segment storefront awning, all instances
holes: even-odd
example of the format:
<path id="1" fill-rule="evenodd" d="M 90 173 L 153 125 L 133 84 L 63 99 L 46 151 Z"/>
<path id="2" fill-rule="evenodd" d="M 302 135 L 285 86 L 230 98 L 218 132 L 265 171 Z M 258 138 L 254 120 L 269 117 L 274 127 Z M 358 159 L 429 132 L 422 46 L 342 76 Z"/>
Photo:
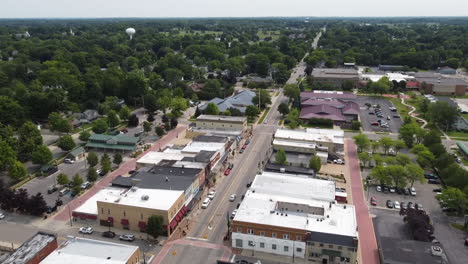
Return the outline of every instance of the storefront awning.
<path id="1" fill-rule="evenodd" d="M 129 220 L 127 219 L 121 219 L 121 224 L 125 226 L 128 226 L 129 224 Z"/>

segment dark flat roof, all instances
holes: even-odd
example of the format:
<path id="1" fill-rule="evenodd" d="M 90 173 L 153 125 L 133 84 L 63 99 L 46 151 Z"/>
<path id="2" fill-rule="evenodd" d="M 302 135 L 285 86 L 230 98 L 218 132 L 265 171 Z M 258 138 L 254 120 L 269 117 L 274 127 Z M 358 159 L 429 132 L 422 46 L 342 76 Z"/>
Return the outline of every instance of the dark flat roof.
<path id="1" fill-rule="evenodd" d="M 208 142 L 214 142 L 223 143 L 227 141 L 227 137 L 217 136 L 210 136 L 204 135 L 200 135 L 196 137 L 191 141 Z"/>
<path id="2" fill-rule="evenodd" d="M 161 166 L 157 165 L 153 167 L 147 172 L 154 174 L 165 176 L 175 176 L 192 178 L 197 177 L 197 176 L 201 171 L 201 169 L 191 168 L 172 167 L 166 166 Z"/>
<path id="3" fill-rule="evenodd" d="M 315 174 L 314 170 L 307 168 L 291 166 L 287 166 L 270 163 L 268 163 L 265 167 L 265 171 L 278 172 L 280 172 L 281 169 L 284 168 L 284 173 L 295 174 L 301 174 L 306 175 L 315 176 Z"/>
<path id="4" fill-rule="evenodd" d="M 211 158 L 216 152 L 214 151 L 201 151 L 195 156 L 194 161 L 199 162 L 204 162 L 206 163 L 210 162 Z"/>
<path id="5" fill-rule="evenodd" d="M 402 240 L 397 238 L 383 237 L 378 238 L 379 244 L 379 248 L 383 257 L 382 263 L 389 264 L 433 264 L 448 263 L 448 260 L 438 256 L 433 256 L 431 253 L 431 249 L 432 243 L 412 240 Z"/>
<path id="6" fill-rule="evenodd" d="M 178 190 L 185 191 L 188 187 L 192 185 L 194 179 L 189 177 L 169 176 L 164 176 L 146 172 L 142 172 L 137 174 L 132 178 L 137 182 L 135 186 L 142 188 L 155 189 L 174 190 Z"/>
<path id="7" fill-rule="evenodd" d="M 314 232 L 310 232 L 310 233 L 307 238 L 307 241 L 310 241 L 322 243 L 339 245 L 349 247 L 357 247 L 357 238 L 356 238 L 349 236 L 340 235 L 328 233 Z"/>

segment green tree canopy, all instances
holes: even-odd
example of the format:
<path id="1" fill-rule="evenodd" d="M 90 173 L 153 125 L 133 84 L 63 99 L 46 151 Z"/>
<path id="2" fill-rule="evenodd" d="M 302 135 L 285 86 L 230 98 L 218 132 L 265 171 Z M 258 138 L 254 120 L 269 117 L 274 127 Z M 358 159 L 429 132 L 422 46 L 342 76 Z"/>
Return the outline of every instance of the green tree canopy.
<path id="1" fill-rule="evenodd" d="M 44 165 L 50 162 L 53 158 L 52 152 L 50 151 L 48 147 L 44 145 L 41 145 L 36 148 L 31 155 L 32 160 L 34 164 L 39 164 Z"/>
<path id="2" fill-rule="evenodd" d="M 358 152 L 362 152 L 364 151 L 370 146 L 370 142 L 367 135 L 360 133 L 360 134 L 353 137 L 354 141 L 357 146 L 358 150 Z"/>
<path id="3" fill-rule="evenodd" d="M 87 162 L 90 167 L 93 167 L 97 165 L 99 160 L 98 161 L 98 157 L 96 153 L 94 152 L 89 152 L 87 158 Z"/>
<path id="4" fill-rule="evenodd" d="M 146 228 L 146 232 L 154 238 L 156 238 L 164 234 L 163 224 L 164 220 L 163 220 L 162 216 L 157 215 L 153 215 L 148 218 L 148 222 Z"/>
<path id="5" fill-rule="evenodd" d="M 287 165 L 287 159 L 285 151 L 283 149 L 279 149 L 276 154 L 275 157 L 275 162 L 280 165 Z"/>
<path id="6" fill-rule="evenodd" d="M 309 168 L 313 169 L 314 171 L 314 172 L 318 173 L 320 171 L 321 167 L 321 161 L 320 157 L 316 156 L 312 156 L 309 161 Z"/>
<path id="7" fill-rule="evenodd" d="M 26 168 L 22 163 L 18 161 L 14 161 L 12 165 L 9 168 L 9 177 L 16 181 L 20 180 L 27 176 L 27 172 Z"/>
<path id="8" fill-rule="evenodd" d="M 97 134 L 101 134 L 105 133 L 108 129 L 108 125 L 106 121 L 104 119 L 100 119 L 95 121 L 94 121 L 92 125 L 92 131 Z"/>
<path id="9" fill-rule="evenodd" d="M 205 109 L 204 112 L 209 115 L 217 115 L 219 114 L 219 110 L 216 104 L 212 103 L 209 103 Z"/>
<path id="10" fill-rule="evenodd" d="M 71 135 L 65 135 L 61 137 L 60 137 L 57 144 L 61 149 L 65 151 L 69 151 L 73 149 L 76 145 Z"/>
<path id="11" fill-rule="evenodd" d="M 68 184 L 70 180 L 69 179 L 67 175 L 63 173 L 60 173 L 57 177 L 57 183 L 61 185 L 64 185 Z"/>

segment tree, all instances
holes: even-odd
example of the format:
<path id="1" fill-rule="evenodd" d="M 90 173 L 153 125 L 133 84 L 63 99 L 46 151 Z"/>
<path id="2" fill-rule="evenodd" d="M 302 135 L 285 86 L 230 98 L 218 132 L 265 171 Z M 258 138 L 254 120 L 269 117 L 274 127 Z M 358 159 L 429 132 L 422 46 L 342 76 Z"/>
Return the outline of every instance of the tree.
<path id="1" fill-rule="evenodd" d="M 423 141 L 423 145 L 428 146 L 435 144 L 442 143 L 439 132 L 438 132 L 435 130 L 431 130 L 424 136 Z"/>
<path id="2" fill-rule="evenodd" d="M 118 164 L 122 163 L 123 159 L 122 155 L 119 153 L 115 153 L 113 157 L 113 163 L 117 165 L 120 165 Z"/>
<path id="3" fill-rule="evenodd" d="M 143 126 L 144 132 L 147 133 L 151 131 L 152 125 L 152 124 L 146 121 L 144 121 Z"/>
<path id="4" fill-rule="evenodd" d="M 372 169 L 369 175 L 371 178 L 372 179 L 379 181 L 380 184 L 385 184 L 390 185 L 392 181 L 392 179 L 387 172 L 385 167 L 383 167 L 379 165 L 378 165 Z"/>
<path id="5" fill-rule="evenodd" d="M 14 161 L 12 165 L 9 168 L 9 177 L 16 181 L 20 180 L 27 176 L 27 172 L 26 168 L 22 163 L 18 161 Z"/>
<path id="6" fill-rule="evenodd" d="M 132 114 L 128 120 L 128 126 L 131 127 L 137 127 L 139 124 L 139 119 L 136 114 Z"/>
<path id="7" fill-rule="evenodd" d="M 452 187 L 448 187 L 442 190 L 442 194 L 437 195 L 436 197 L 441 203 L 444 207 L 452 208 L 457 210 L 462 215 L 464 211 L 467 206 L 468 200 L 468 199 L 465 193 L 460 190 L 460 189 Z"/>
<path id="8" fill-rule="evenodd" d="M 384 150 L 384 154 L 386 155 L 388 151 L 393 145 L 393 140 L 391 138 L 387 137 L 383 137 L 380 139 L 380 143 Z"/>
<path id="9" fill-rule="evenodd" d="M 107 115 L 107 119 L 109 127 L 115 127 L 119 125 L 120 124 L 120 120 L 119 116 L 118 116 L 116 111 L 112 110 L 110 110 Z"/>
<path id="10" fill-rule="evenodd" d="M 370 142 L 367 135 L 360 133 L 360 134 L 353 137 L 354 140 L 356 145 L 357 145 L 358 151 L 358 152 L 362 152 L 368 148 L 370 144 Z"/>
<path id="11" fill-rule="evenodd" d="M 88 165 L 91 167 L 93 167 L 97 165 L 99 160 L 98 161 L 98 157 L 95 152 L 89 152 L 87 158 Z"/>
<path id="12" fill-rule="evenodd" d="M 405 142 L 406 146 L 411 148 L 416 141 L 417 144 L 418 140 L 418 137 L 424 136 L 424 130 L 422 129 L 414 123 L 411 122 L 400 127 L 400 133 L 399 138 L 403 140 Z"/>
<path id="13" fill-rule="evenodd" d="M 402 166 L 404 166 L 411 163 L 411 160 L 409 156 L 404 154 L 399 153 L 399 154 L 396 155 L 395 159 L 398 164 Z"/>
<path id="14" fill-rule="evenodd" d="M 425 145 L 421 144 L 416 144 L 418 145 L 414 145 L 411 149 L 411 153 L 416 154 L 416 155 L 423 151 L 429 151 L 429 150 Z"/>
<path id="15" fill-rule="evenodd" d="M 406 148 L 406 145 L 404 141 L 402 140 L 396 140 L 392 143 L 394 143 L 395 153 L 395 154 L 399 154 L 398 153 L 401 149 Z"/>
<path id="16" fill-rule="evenodd" d="M 81 132 L 80 132 L 79 136 L 79 140 L 84 141 L 88 141 L 88 140 L 91 135 L 89 131 L 85 130 Z"/>
<path id="17" fill-rule="evenodd" d="M 77 174 L 79 173 L 75 174 L 75 176 L 73 176 L 71 183 L 71 185 L 73 189 L 78 188 L 78 191 L 81 187 L 81 184 L 83 184 L 83 179 Z M 94 171 L 95 173 L 97 172 L 95 171 Z"/>
<path id="18" fill-rule="evenodd" d="M 275 162 L 280 165 L 286 165 L 287 163 L 287 159 L 285 151 L 283 149 L 279 149 L 276 154 L 275 157 Z"/>
<path id="19" fill-rule="evenodd" d="M 372 141 L 371 142 L 371 146 L 372 154 L 373 154 L 379 149 L 381 145 L 379 141 L 375 140 L 374 140 Z"/>
<path id="20" fill-rule="evenodd" d="M 219 110 L 219 109 L 216 104 L 213 103 L 209 103 L 205 109 L 205 111 L 204 109 L 205 114 L 212 115 L 218 115 L 220 111 Z"/>
<path id="21" fill-rule="evenodd" d="M 290 101 L 294 100 L 298 100 L 298 99 L 300 96 L 300 91 L 299 87 L 295 84 L 288 84 L 284 86 L 284 95 L 288 97 Z"/>
<path id="22" fill-rule="evenodd" d="M 400 211 L 400 215 L 405 215 L 404 220 L 407 224 L 412 235 L 414 239 L 419 241 L 430 242 L 431 238 L 430 234 L 432 234 L 434 230 L 433 226 L 429 223 L 431 223 L 429 216 L 423 210 L 413 209 L 411 208 L 403 209 L 403 207 Z"/>
<path id="23" fill-rule="evenodd" d="M 282 102 L 283 103 L 280 103 L 278 107 L 278 111 L 284 116 L 286 116 L 289 112 L 289 107 L 286 103 Z"/>
<path id="24" fill-rule="evenodd" d="M 27 201 L 28 213 L 35 216 L 40 216 L 44 214 L 47 210 L 48 207 L 41 193 L 40 192 L 35 195 L 30 197 Z"/>
<path id="25" fill-rule="evenodd" d="M 101 134 L 105 133 L 108 129 L 108 125 L 106 121 L 104 119 L 100 119 L 95 121 L 94 121 L 92 125 L 92 131 L 97 134 Z"/>
<path id="26" fill-rule="evenodd" d="M 55 112 L 53 112 L 49 114 L 48 120 L 51 131 L 57 131 L 67 133 L 71 131 L 72 129 L 71 123 L 66 119 L 62 117 L 59 113 Z"/>
<path id="27" fill-rule="evenodd" d="M 119 111 L 119 116 L 121 120 L 128 120 L 129 116 L 130 118 L 131 113 L 130 109 L 126 106 L 123 106 Z"/>
<path id="28" fill-rule="evenodd" d="M 41 134 L 38 128 L 33 123 L 28 121 L 22 125 L 18 132 L 19 136 L 18 141 L 18 154 L 20 160 L 27 160 L 31 158 L 32 153 L 38 146 L 42 145 L 43 141 Z"/>
<path id="29" fill-rule="evenodd" d="M 44 165 L 51 161 L 53 158 L 52 152 L 50 151 L 48 147 L 44 145 L 40 145 L 40 146 L 36 148 L 36 149 L 31 155 L 32 160 L 34 164 L 39 164 Z"/>
<path id="30" fill-rule="evenodd" d="M 257 107 L 253 105 L 249 105 L 249 107 L 248 105 L 245 112 L 246 116 L 247 116 L 252 119 L 257 116 L 259 115 L 260 111 Z"/>
<path id="31" fill-rule="evenodd" d="M 158 136 L 161 137 L 163 136 L 165 132 L 163 128 L 161 126 L 157 126 L 156 128 L 155 126 L 155 131 Z"/>
<path id="32" fill-rule="evenodd" d="M 111 161 L 109 156 L 106 152 L 101 158 L 102 173 L 103 172 L 105 174 L 110 171 L 111 171 Z"/>
<path id="33" fill-rule="evenodd" d="M 426 150 L 419 152 L 417 155 L 417 162 L 422 166 L 420 167 L 426 168 L 430 167 L 435 159 L 433 153 L 428 150 Z"/>
<path id="34" fill-rule="evenodd" d="M 390 178 L 391 176 L 393 185 L 399 188 L 405 188 L 407 184 L 407 178 L 405 174 L 405 169 L 403 166 L 399 165 L 388 165 L 388 166 L 384 168 L 384 169 Z"/>
<path id="35" fill-rule="evenodd" d="M 69 179 L 67 175 L 63 173 L 60 173 L 57 177 L 57 183 L 61 185 L 64 185 L 68 184 L 70 180 Z"/>
<path id="36" fill-rule="evenodd" d="M 0 171 L 9 168 L 16 160 L 16 153 L 11 146 L 9 146 L 6 142 L 1 139 L 0 140 Z"/>
<path id="37" fill-rule="evenodd" d="M 412 163 L 408 163 L 410 164 L 406 164 L 404 168 L 405 170 L 405 175 L 410 183 L 410 187 L 412 188 L 415 181 L 419 181 L 420 183 L 424 183 L 425 179 L 424 175 L 424 171 L 421 167 L 416 164 Z"/>
<path id="38" fill-rule="evenodd" d="M 97 180 L 98 176 L 98 175 L 94 167 L 89 167 L 87 175 L 87 180 L 91 182 L 95 182 Z M 103 170 L 104 172 L 104 169 Z"/>
<path id="39" fill-rule="evenodd" d="M 318 173 L 320 171 L 321 167 L 321 161 L 320 157 L 316 156 L 312 156 L 309 161 L 309 168 L 313 169 L 314 171 L 314 172 Z"/>
<path id="40" fill-rule="evenodd" d="M 260 103 L 259 107 L 262 109 L 266 108 L 267 105 L 271 104 L 271 98 L 270 94 L 267 90 L 261 89 L 257 89 L 256 94 L 256 95 L 252 100 L 253 103 L 258 105 Z"/>
<path id="41" fill-rule="evenodd" d="M 356 120 L 353 120 L 351 123 L 351 129 L 356 131 L 359 130 L 360 130 L 361 124 L 362 123 Z"/>
<path id="42" fill-rule="evenodd" d="M 146 228 L 146 232 L 154 238 L 156 238 L 164 234 L 163 223 L 164 220 L 163 220 L 162 216 L 157 215 L 153 215 L 148 218 L 148 222 Z"/>
<path id="43" fill-rule="evenodd" d="M 194 116 L 196 118 L 200 116 L 202 114 L 198 106 L 197 105 Z"/>
<path id="44" fill-rule="evenodd" d="M 358 157 L 361 162 L 363 167 L 365 167 L 367 163 L 368 164 L 371 160 L 372 159 L 371 155 L 367 152 L 362 152 L 358 154 Z"/>
<path id="45" fill-rule="evenodd" d="M 354 82 L 350 80 L 346 80 L 342 83 L 341 88 L 342 90 L 347 91 L 351 91 L 354 87 Z"/>
<path id="46" fill-rule="evenodd" d="M 428 112 L 426 116 L 428 117 L 430 121 L 442 128 L 443 130 L 448 131 L 452 125 L 455 121 L 458 115 L 458 111 L 457 108 L 451 105 L 445 101 L 438 101 L 429 105 Z"/>
<path id="47" fill-rule="evenodd" d="M 76 147 L 75 143 L 72 138 L 71 135 L 65 135 L 61 137 L 60 137 L 57 144 L 61 149 L 65 151 L 69 151 Z"/>

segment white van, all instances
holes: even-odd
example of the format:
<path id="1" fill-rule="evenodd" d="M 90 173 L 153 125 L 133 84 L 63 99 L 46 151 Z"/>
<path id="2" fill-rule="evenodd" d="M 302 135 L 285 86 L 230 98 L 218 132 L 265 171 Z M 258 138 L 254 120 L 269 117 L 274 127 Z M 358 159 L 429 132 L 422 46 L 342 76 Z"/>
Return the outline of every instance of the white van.
<path id="1" fill-rule="evenodd" d="M 205 200 L 203 202 L 201 207 L 204 209 L 206 209 L 210 203 L 211 199 L 209 198 L 205 198 Z"/>

